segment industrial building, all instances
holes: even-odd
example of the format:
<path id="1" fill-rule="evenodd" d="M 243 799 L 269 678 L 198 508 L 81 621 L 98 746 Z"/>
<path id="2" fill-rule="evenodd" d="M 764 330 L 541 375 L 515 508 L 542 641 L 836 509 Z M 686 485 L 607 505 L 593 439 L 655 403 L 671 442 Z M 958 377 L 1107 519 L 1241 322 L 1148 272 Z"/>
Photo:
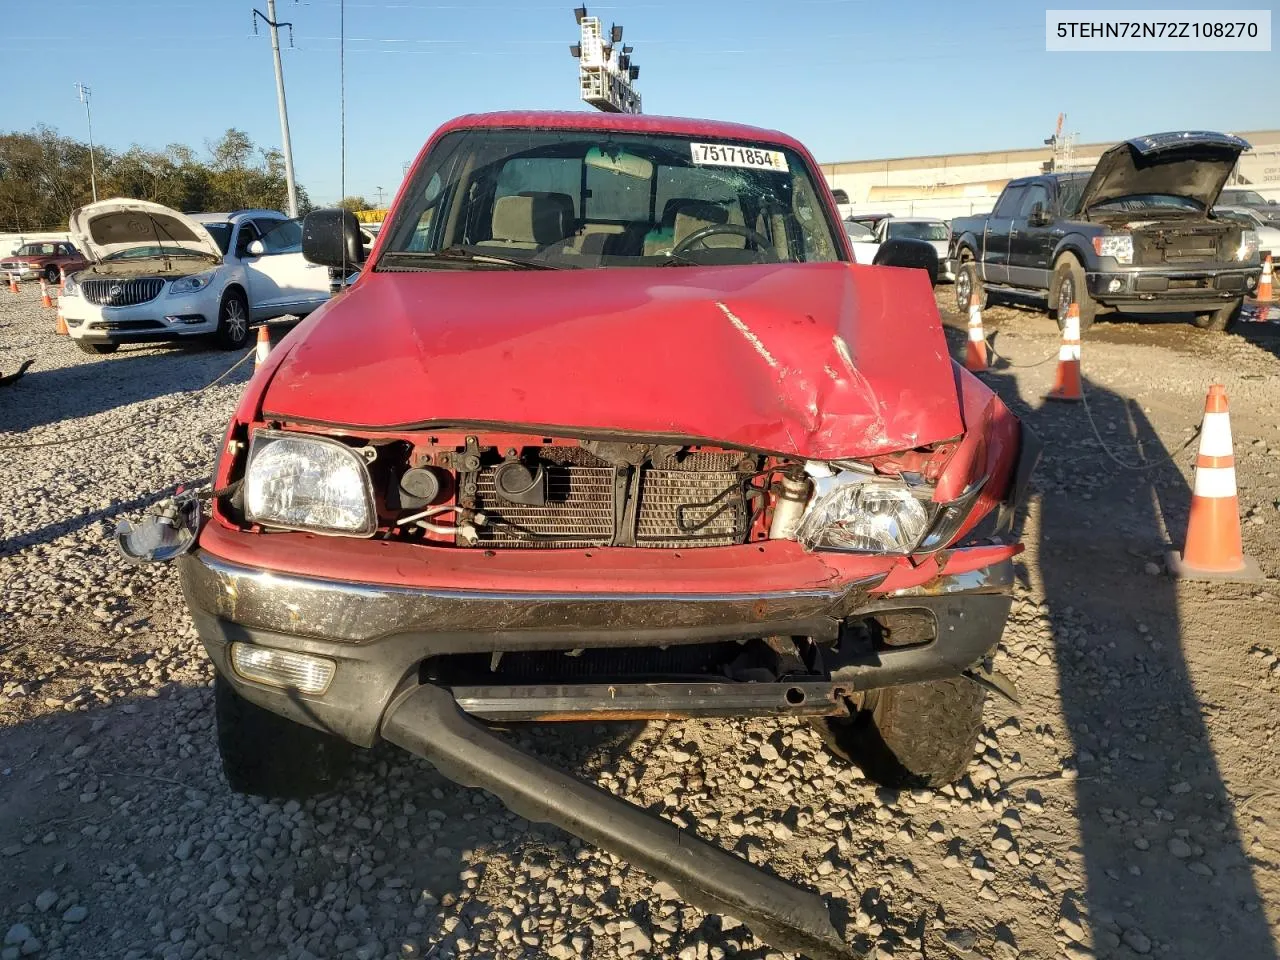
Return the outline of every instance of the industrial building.
<path id="1" fill-rule="evenodd" d="M 819 165 L 833 190 L 843 190 L 848 199 L 846 210 L 948 218 L 989 211 L 1008 180 L 1052 170 L 1089 170 L 1112 143 L 1073 144 L 1067 149 L 1047 145 L 1037 148 L 828 163 Z M 1280 203 L 1280 130 L 1237 131 L 1254 148 L 1241 157 L 1231 183 L 1249 187 Z"/>

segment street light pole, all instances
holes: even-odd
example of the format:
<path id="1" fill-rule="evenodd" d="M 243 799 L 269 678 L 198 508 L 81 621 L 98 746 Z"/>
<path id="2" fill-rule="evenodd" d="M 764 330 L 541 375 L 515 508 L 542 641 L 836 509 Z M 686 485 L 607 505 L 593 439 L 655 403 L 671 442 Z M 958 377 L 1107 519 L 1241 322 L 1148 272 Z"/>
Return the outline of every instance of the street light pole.
<path id="1" fill-rule="evenodd" d="M 288 215 L 292 218 L 298 217 L 298 204 L 293 162 L 280 48 L 278 30 L 282 25 L 290 29 L 290 41 L 292 45 L 292 22 L 277 22 L 275 0 L 267 0 L 267 14 L 254 10 L 254 28 L 257 33 L 257 20 L 260 16 L 270 28 L 282 140 L 282 149 L 285 166 L 288 206 Z"/>
<path id="2" fill-rule="evenodd" d="M 91 170 L 91 188 L 93 202 L 97 202 L 95 153 L 93 139 L 90 106 L 91 89 L 80 81 L 75 84 L 78 92 L 78 99 L 85 105 L 88 130 Z"/>

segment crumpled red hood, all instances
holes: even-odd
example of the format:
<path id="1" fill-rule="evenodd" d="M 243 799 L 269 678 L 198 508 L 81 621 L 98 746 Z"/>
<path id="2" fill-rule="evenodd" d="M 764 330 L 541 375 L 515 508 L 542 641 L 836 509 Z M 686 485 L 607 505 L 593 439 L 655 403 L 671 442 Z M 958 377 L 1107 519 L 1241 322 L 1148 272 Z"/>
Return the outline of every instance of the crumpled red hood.
<path id="1" fill-rule="evenodd" d="M 372 273 L 307 320 L 281 346 L 289 351 L 271 379 L 262 404 L 264 417 L 370 428 L 480 424 L 521 425 L 547 435 L 616 432 L 711 441 L 816 459 L 855 458 L 902 450 L 957 436 L 963 432 L 955 375 L 926 273 L 918 270 L 832 263 L 717 267 L 628 268 L 551 271 L 440 270 L 414 273 Z"/>

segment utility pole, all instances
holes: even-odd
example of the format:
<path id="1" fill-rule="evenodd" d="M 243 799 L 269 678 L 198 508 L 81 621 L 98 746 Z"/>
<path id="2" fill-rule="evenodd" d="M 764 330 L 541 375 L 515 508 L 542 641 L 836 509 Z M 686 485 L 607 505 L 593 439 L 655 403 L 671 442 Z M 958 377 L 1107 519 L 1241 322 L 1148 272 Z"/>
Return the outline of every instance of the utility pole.
<path id="1" fill-rule="evenodd" d="M 75 84 L 78 94 L 78 99 L 85 105 L 88 128 L 91 169 L 91 186 L 93 202 L 97 203 L 95 154 L 93 138 L 90 106 L 91 88 L 81 82 Z"/>
<path id="2" fill-rule="evenodd" d="M 382 205 L 384 188 L 381 186 L 377 186 L 376 188 L 378 195 L 377 209 L 381 209 L 384 207 Z"/>
<path id="3" fill-rule="evenodd" d="M 282 139 L 282 149 L 285 166 L 288 200 L 288 215 L 292 218 L 298 217 L 298 205 L 289 127 L 278 30 L 281 26 L 289 28 L 291 47 L 293 42 L 292 22 L 277 22 L 275 0 L 267 0 L 268 13 L 264 14 L 254 8 L 254 31 L 256 35 L 258 18 L 262 19 L 270 28 Z"/>

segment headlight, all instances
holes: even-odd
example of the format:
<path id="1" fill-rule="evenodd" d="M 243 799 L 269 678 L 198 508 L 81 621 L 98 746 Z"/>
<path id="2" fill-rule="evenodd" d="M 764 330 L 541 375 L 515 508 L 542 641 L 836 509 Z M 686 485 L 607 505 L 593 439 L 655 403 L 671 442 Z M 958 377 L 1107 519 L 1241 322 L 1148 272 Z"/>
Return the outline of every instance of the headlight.
<path id="1" fill-rule="evenodd" d="M 1246 229 L 1241 232 L 1241 240 L 1240 245 L 1236 252 L 1235 259 L 1239 261 L 1246 261 L 1251 260 L 1258 254 L 1259 248 L 1259 238 L 1256 231 L 1250 229 Z"/>
<path id="2" fill-rule="evenodd" d="M 214 276 L 213 271 L 207 273 L 185 277 L 171 281 L 169 294 L 185 294 L 195 292 L 202 289 L 208 285 Z"/>
<path id="3" fill-rule="evenodd" d="M 1100 256 L 1107 256 L 1116 259 L 1118 263 L 1129 264 L 1133 261 L 1133 237 L 1128 234 L 1108 234 L 1094 237 L 1092 241 L 1096 253 Z"/>
<path id="4" fill-rule="evenodd" d="M 61 293 L 62 296 L 79 296 L 79 286 L 74 277 L 66 275 L 64 284 Z"/>
<path id="5" fill-rule="evenodd" d="M 834 471 L 825 464 L 810 463 L 806 469 L 814 479 L 814 491 L 794 537 L 808 550 L 825 549 L 884 554 L 917 554 L 932 553 L 946 546 L 953 540 L 968 518 L 987 480 L 985 476 L 972 484 L 954 500 L 942 504 L 929 499 L 933 488 L 853 470 Z"/>
<path id="6" fill-rule="evenodd" d="M 796 539 L 808 550 L 825 548 L 858 552 L 904 554 L 911 553 L 927 532 L 930 520 L 928 504 L 917 497 L 905 483 L 845 471 L 830 477 L 820 477 L 815 480 L 815 492 L 796 532 Z"/>
<path id="7" fill-rule="evenodd" d="M 355 451 L 336 440 L 260 430 L 254 434 L 245 480 L 245 510 L 247 518 L 267 526 L 327 533 L 369 536 L 375 532 L 377 523 L 370 478 L 365 462 Z"/>

